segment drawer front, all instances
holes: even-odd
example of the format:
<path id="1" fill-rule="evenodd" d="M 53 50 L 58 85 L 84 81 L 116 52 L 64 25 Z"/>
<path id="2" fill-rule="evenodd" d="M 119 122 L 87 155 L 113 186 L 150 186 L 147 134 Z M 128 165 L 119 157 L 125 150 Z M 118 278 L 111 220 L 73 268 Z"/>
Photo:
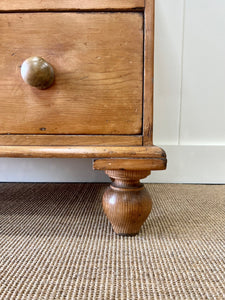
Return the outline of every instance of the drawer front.
<path id="1" fill-rule="evenodd" d="M 46 0 L 42 1 L 38 0 L 16 0 L 18 1 L 1 0 L 0 11 L 17 11 L 21 10 L 30 11 L 52 10 L 53 11 L 60 10 L 64 11 L 69 9 L 78 10 L 101 10 L 105 9 L 108 10 L 135 9 L 139 9 L 144 8 L 145 4 L 145 0 L 127 0 L 123 1 L 119 0 Z"/>
<path id="2" fill-rule="evenodd" d="M 133 135 L 142 134 L 143 54 L 143 14 L 138 12 L 108 13 L 92 13 L 88 12 L 78 13 L 4 13 L 0 15 L 0 70 L 1 74 L 0 83 L 0 134 L 94 134 Z M 26 84 L 21 77 L 20 71 L 22 62 L 30 56 L 41 56 L 53 66 L 55 73 L 55 81 L 52 87 L 45 90 L 39 90 Z"/>

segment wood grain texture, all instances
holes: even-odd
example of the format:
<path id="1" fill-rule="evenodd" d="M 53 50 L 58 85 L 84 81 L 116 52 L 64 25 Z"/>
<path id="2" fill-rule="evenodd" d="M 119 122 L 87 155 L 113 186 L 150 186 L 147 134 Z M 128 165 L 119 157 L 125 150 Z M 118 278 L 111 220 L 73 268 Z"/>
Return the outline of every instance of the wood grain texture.
<path id="1" fill-rule="evenodd" d="M 139 147 L 126 146 L 122 147 L 117 147 L 85 146 L 53 146 L 55 147 L 47 146 L 0 146 L 0 156 L 5 157 L 65 157 L 90 158 L 165 158 L 166 156 L 164 150 L 156 146 L 146 147 L 141 146 Z"/>
<path id="2" fill-rule="evenodd" d="M 152 145 L 153 141 L 153 87 L 154 65 L 154 0 L 145 0 L 145 6 L 144 21 L 145 25 L 144 32 L 144 102 L 143 123 L 143 145 Z"/>
<path id="3" fill-rule="evenodd" d="M 40 134 L 110 134 L 114 135 L 127 134 L 142 134 L 142 111 L 143 47 L 143 13 L 123 13 L 12 13 L 0 15 L 0 34 L 1 38 L 0 51 L 0 73 L 5 75 L 0 77 L 0 133 Z M 20 73 L 20 67 L 23 61 L 30 56 L 40 56 L 47 60 L 53 67 L 55 71 L 55 83 L 51 88 L 42 91 L 31 87 L 23 82 Z"/>
<path id="4" fill-rule="evenodd" d="M 166 159 L 164 158 L 154 158 L 150 159 L 98 159 L 94 161 L 93 165 L 93 169 L 100 170 L 164 170 L 166 167 Z"/>
<path id="5" fill-rule="evenodd" d="M 0 135 L 0 146 L 10 146 L 14 145 L 21 146 L 31 146 L 29 145 L 38 146 L 42 145 L 51 146 L 63 146 L 61 145 L 69 146 L 73 145 L 74 146 L 90 146 L 88 145 L 97 146 L 142 146 L 142 136 L 139 136 L 105 135 L 49 135 Z"/>
<path id="6" fill-rule="evenodd" d="M 52 11 L 61 10 L 81 10 L 114 9 L 129 9 L 144 8 L 144 0 L 127 0 L 123 1 L 119 0 L 64 0 L 47 0 L 43 1 L 37 0 L 19 0 L 15 1 L 1 0 L 0 11 L 17 11 L 22 10 L 29 11 L 34 11 L 39 10 L 37 11 L 54 10 Z"/>
<path id="7" fill-rule="evenodd" d="M 150 195 L 144 187 L 139 181 L 140 179 L 145 177 L 149 175 L 151 171 L 138 171 L 116 170 L 109 170 L 105 172 L 113 181 L 109 188 L 105 192 L 103 196 L 103 209 L 107 217 L 111 223 L 114 230 L 117 234 L 122 235 L 136 235 L 139 231 L 142 225 L 147 218 L 151 210 L 152 206 L 152 201 Z"/>

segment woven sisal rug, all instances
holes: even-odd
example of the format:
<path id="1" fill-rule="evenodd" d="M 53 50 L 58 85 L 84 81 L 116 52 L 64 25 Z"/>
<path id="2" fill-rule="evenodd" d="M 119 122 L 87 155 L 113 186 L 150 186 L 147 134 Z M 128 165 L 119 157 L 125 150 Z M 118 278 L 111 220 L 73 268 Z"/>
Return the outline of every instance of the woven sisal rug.
<path id="1" fill-rule="evenodd" d="M 144 225 L 139 235 L 134 237 L 121 237 L 115 235 L 101 208 L 101 200 L 106 184 L 25 184 L 5 183 L 0 185 L 0 266 L 0 299 L 4 300 L 25 299 L 37 300 L 68 299 L 101 299 L 105 300 L 136 299 L 198 299 L 225 299 L 225 186 L 150 184 L 146 185 L 153 198 L 153 210 Z"/>

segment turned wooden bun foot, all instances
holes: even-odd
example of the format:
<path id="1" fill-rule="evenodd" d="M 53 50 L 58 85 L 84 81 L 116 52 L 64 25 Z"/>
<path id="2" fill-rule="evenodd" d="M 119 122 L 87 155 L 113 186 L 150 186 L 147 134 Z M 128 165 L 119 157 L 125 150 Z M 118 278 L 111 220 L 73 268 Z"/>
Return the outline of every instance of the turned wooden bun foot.
<path id="1" fill-rule="evenodd" d="M 138 233 L 142 225 L 147 218 L 151 210 L 152 206 L 152 202 L 149 194 L 145 188 L 143 184 L 141 184 L 139 180 L 149 175 L 150 171 L 111 170 L 107 170 L 106 173 L 112 180 L 112 184 L 108 187 L 103 196 L 103 209 L 106 215 L 111 223 L 114 230 L 116 234 L 130 236 L 135 235 Z"/>

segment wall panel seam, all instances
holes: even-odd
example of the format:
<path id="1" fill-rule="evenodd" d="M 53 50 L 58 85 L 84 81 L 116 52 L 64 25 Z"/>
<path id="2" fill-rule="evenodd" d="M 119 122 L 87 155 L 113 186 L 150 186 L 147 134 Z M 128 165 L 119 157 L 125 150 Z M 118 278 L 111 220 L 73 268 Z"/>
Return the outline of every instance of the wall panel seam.
<path id="1" fill-rule="evenodd" d="M 180 82 L 180 99 L 179 116 L 179 120 L 178 127 L 179 125 L 178 132 L 178 145 L 182 144 L 181 143 L 181 131 L 182 117 L 182 113 L 183 95 L 183 84 L 184 60 L 184 50 L 185 32 L 185 25 L 186 7 L 186 0 L 183 0 L 183 4 L 182 17 L 183 20 L 182 25 L 182 35 L 181 58 L 181 68 L 180 73 L 181 71 Z"/>

